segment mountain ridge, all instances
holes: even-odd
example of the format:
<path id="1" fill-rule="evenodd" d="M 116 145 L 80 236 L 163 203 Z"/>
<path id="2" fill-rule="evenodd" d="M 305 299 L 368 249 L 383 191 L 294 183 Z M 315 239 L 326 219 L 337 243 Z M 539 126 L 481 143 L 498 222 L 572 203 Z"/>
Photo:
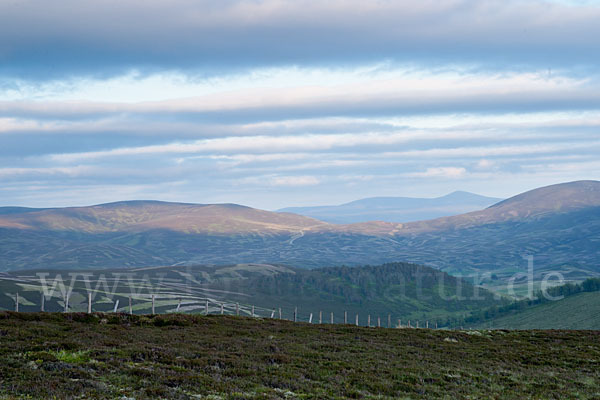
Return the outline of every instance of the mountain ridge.
<path id="1" fill-rule="evenodd" d="M 311 268 L 324 266 L 377 264 L 400 261 L 429 265 L 454 274 L 492 273 L 505 281 L 522 268 L 524 255 L 535 255 L 536 279 L 542 279 L 542 272 L 568 265 L 569 279 L 581 280 L 600 272 L 600 181 L 582 181 L 555 185 L 526 192 L 495 206 L 467 214 L 411 223 L 371 222 L 352 224 L 333 224 L 293 214 L 272 212 L 236 205 L 197 205 L 154 202 L 104 205 L 69 209 L 55 209 L 0 216 L 0 271 L 39 267 L 72 268 L 136 267 L 181 264 L 276 263 Z"/>

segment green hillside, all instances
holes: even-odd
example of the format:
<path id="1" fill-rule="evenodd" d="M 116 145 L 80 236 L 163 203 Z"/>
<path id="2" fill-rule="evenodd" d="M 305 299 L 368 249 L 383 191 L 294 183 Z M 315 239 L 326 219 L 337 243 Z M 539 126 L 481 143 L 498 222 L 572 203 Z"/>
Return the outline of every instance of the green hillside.
<path id="1" fill-rule="evenodd" d="M 536 305 L 525 309 L 518 312 L 489 320 L 475 326 L 483 328 L 516 329 L 579 329 L 600 330 L 600 292 L 588 292 L 572 295 L 562 300 Z"/>
<path id="2" fill-rule="evenodd" d="M 495 305 L 490 308 L 472 312 L 464 321 L 459 322 L 460 325 L 476 327 L 507 329 L 600 329 L 600 278 L 590 278 L 578 284 L 569 283 L 564 285 L 547 288 L 545 292 L 538 291 L 533 298 L 516 301 L 500 307 Z"/>
<path id="3" fill-rule="evenodd" d="M 165 316 L 129 316 L 120 314 L 37 314 L 0 312 L 0 399 L 24 398 L 181 399 L 402 399 L 407 398 L 446 399 L 576 399 L 597 399 L 600 395 L 600 342 L 596 331 L 454 331 L 423 329 L 384 329 L 357 327 L 346 325 L 314 325 L 237 317 L 173 315 Z"/>

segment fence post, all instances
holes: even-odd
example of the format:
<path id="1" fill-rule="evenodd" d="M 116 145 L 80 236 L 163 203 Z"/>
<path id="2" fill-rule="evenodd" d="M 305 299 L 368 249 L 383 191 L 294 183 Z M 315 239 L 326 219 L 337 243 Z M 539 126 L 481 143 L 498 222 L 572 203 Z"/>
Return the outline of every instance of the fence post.
<path id="1" fill-rule="evenodd" d="M 272 309 L 271 317 L 269 318 L 273 319 L 275 314 L 275 308 Z"/>
<path id="2" fill-rule="evenodd" d="M 313 315 L 314 314 L 310 313 L 309 320 L 309 324 L 312 324 L 312 321 Z"/>
<path id="3" fill-rule="evenodd" d="M 224 303 L 221 303 L 220 312 L 222 316 L 224 313 Z"/>
<path id="4" fill-rule="evenodd" d="M 367 327 L 370 327 L 371 325 L 371 318 L 370 314 L 368 314 Z"/>
<path id="5" fill-rule="evenodd" d="M 282 311 L 280 306 L 278 310 L 279 317 L 280 321 L 282 318 Z"/>
<path id="6" fill-rule="evenodd" d="M 438 327 L 438 323 L 436 320 L 435 324 L 435 328 L 437 331 Z"/>
<path id="7" fill-rule="evenodd" d="M 418 330 L 419 326 L 419 322 L 417 319 L 416 323 L 416 327 Z"/>
<path id="8" fill-rule="evenodd" d="M 408 322 L 408 323 L 407 327 L 410 328 L 411 328 L 411 324 L 409 319 Z"/>
<path id="9" fill-rule="evenodd" d="M 378 322 L 378 328 L 382 327 L 381 326 L 381 322 L 380 317 L 379 315 L 377 320 Z"/>
<path id="10" fill-rule="evenodd" d="M 427 319 L 426 323 L 426 327 L 428 330 L 429 326 L 429 323 Z"/>
<path id="11" fill-rule="evenodd" d="M 391 328 L 391 314 L 388 314 L 388 328 Z"/>
<path id="12" fill-rule="evenodd" d="M 344 324 L 347 324 L 347 311 L 344 311 Z"/>
<path id="13" fill-rule="evenodd" d="M 92 296 L 91 292 L 88 292 L 88 311 L 87 309 L 88 314 L 92 312 Z"/>
<path id="14" fill-rule="evenodd" d="M 129 305 L 129 314 L 131 315 L 133 314 L 132 303 L 132 298 L 130 295 L 128 299 Z"/>
<path id="15" fill-rule="evenodd" d="M 294 322 L 297 322 L 297 307 L 295 307 L 294 312 Z"/>
<path id="16" fill-rule="evenodd" d="M 19 294 L 17 291 L 15 298 L 15 311 L 18 312 L 19 312 Z"/>
<path id="17" fill-rule="evenodd" d="M 155 313 L 155 296 L 156 295 L 152 294 L 152 315 L 156 314 Z"/>
<path id="18" fill-rule="evenodd" d="M 322 324 L 322 311 L 319 311 L 319 324 Z"/>
<path id="19" fill-rule="evenodd" d="M 239 303 L 236 303 L 236 314 L 237 316 L 241 315 L 239 313 Z"/>
<path id="20" fill-rule="evenodd" d="M 113 312 L 116 313 L 118 309 L 119 301 L 119 299 L 117 299 L 115 303 Z"/>
<path id="21" fill-rule="evenodd" d="M 208 315 L 209 313 L 209 303 L 208 298 L 205 303 L 205 315 Z"/>
<path id="22" fill-rule="evenodd" d="M 358 326 L 359 326 L 359 316 L 357 312 L 355 319 L 355 325 Z"/>
<path id="23" fill-rule="evenodd" d="M 68 307 L 69 297 L 68 292 L 65 296 L 64 303 L 64 312 L 67 313 L 68 311 Z"/>
<path id="24" fill-rule="evenodd" d="M 181 298 L 178 300 L 178 304 L 176 308 L 176 309 L 177 314 L 180 310 L 181 304 L 182 301 Z"/>
<path id="25" fill-rule="evenodd" d="M 401 319 L 398 319 L 398 328 L 402 328 L 401 321 Z"/>
<path id="26" fill-rule="evenodd" d="M 333 324 L 334 324 L 334 314 L 335 313 L 331 312 L 330 317 L 331 317 L 330 319 L 330 323 Z"/>
<path id="27" fill-rule="evenodd" d="M 42 290 L 41 301 L 41 312 L 44 312 L 45 310 L 45 296 L 43 291 Z"/>

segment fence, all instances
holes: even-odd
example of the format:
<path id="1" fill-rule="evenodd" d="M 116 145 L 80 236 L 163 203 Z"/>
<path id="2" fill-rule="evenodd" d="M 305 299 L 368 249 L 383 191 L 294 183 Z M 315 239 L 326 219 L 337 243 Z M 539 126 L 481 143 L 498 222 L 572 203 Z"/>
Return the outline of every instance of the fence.
<path id="1" fill-rule="evenodd" d="M 70 302 L 73 292 L 62 299 L 63 308 L 59 311 L 66 312 L 84 311 L 88 313 L 97 312 L 119 312 L 133 314 L 140 310 L 149 310 L 150 314 L 195 312 L 206 315 L 212 315 L 216 314 L 225 315 L 247 316 L 257 318 L 288 319 L 294 322 L 306 322 L 312 324 L 317 322 L 313 316 L 318 316 L 318 324 L 327 323 L 326 313 L 319 309 L 318 314 L 312 312 L 300 313 L 298 307 L 294 307 L 292 314 L 286 314 L 285 309 L 281 307 L 267 308 L 235 302 L 216 301 L 212 299 L 191 296 L 159 295 L 129 296 L 123 300 L 127 300 L 127 305 L 120 307 L 120 301 L 124 298 L 116 298 L 108 310 L 95 310 L 94 297 L 91 292 L 87 292 L 86 310 L 76 310 Z M 417 320 L 406 320 L 406 324 L 402 325 L 402 319 L 393 319 L 390 313 L 386 314 L 383 325 L 381 315 L 374 316 L 357 313 L 351 314 L 347 311 L 343 311 L 343 324 L 349 324 L 353 315 L 354 325 L 359 326 L 395 328 L 415 328 L 438 329 L 438 322 L 425 320 L 424 325 Z M 14 298 L 14 310 L 20 313 L 19 306 L 23 299 L 17 291 Z M 342 316 L 336 323 L 336 314 L 330 310 L 328 324 L 342 324 Z M 46 297 L 42 292 L 39 311 L 46 312 Z M 157 308 L 162 308 L 163 312 L 157 312 Z M 98 303 L 106 304 L 106 300 Z M 142 315 L 149 313 L 137 312 Z"/>

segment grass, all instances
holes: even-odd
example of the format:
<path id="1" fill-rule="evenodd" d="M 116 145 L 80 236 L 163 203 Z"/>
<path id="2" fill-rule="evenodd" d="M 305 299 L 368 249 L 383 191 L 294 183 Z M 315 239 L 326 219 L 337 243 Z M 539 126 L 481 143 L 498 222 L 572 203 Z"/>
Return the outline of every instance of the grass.
<path id="1" fill-rule="evenodd" d="M 68 398 L 271 399 L 329 399 L 356 398 L 379 399 L 404 398 L 585 398 L 599 398 L 600 391 L 600 333 L 592 331 L 456 331 L 417 329 L 382 329 L 337 325 L 296 324 L 286 321 L 225 316 L 162 315 L 148 316 L 113 314 L 54 314 L 2 312 L 0 316 L 0 398 Z"/>
<path id="2" fill-rule="evenodd" d="M 522 310 L 517 310 L 507 315 L 496 318 L 480 323 L 478 327 L 495 328 L 501 327 L 511 329 L 600 329 L 600 292 L 586 292 L 576 294 L 557 301 L 553 301 L 529 307 Z"/>

